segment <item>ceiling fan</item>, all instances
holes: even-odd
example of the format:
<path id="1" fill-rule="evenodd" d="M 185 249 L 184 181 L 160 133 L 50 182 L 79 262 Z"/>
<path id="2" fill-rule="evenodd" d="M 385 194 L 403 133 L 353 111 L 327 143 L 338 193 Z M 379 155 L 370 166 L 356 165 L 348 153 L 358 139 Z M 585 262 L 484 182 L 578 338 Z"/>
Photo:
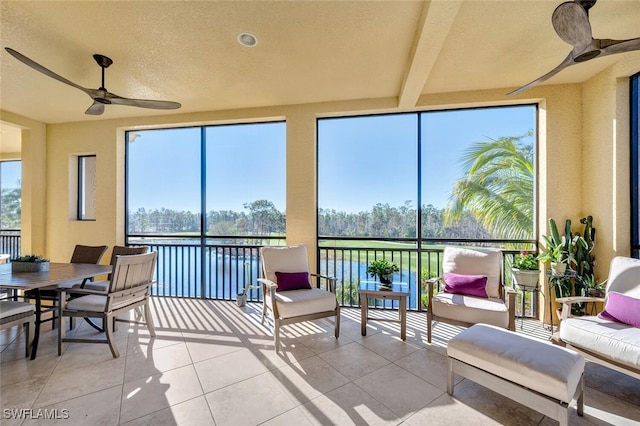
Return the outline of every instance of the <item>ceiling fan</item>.
<path id="1" fill-rule="evenodd" d="M 85 112 L 85 114 L 94 115 L 102 115 L 106 105 L 112 104 L 117 105 L 131 106 L 154 109 L 176 109 L 181 107 L 180 103 L 168 101 L 125 98 L 107 91 L 105 87 L 105 69 L 109 67 L 113 62 L 110 58 L 99 54 L 94 54 L 93 57 L 102 70 L 102 83 L 99 89 L 92 89 L 83 87 L 57 74 L 11 48 L 7 47 L 4 49 L 17 59 L 34 69 L 48 76 L 61 82 L 81 90 L 92 98 L 93 103 Z"/>
<path id="2" fill-rule="evenodd" d="M 559 37 L 564 41 L 573 46 L 572 52 L 554 69 L 537 79 L 507 94 L 510 95 L 520 93 L 548 79 L 567 67 L 599 57 L 632 51 L 640 50 L 640 37 L 626 40 L 598 39 L 593 39 L 588 12 L 590 8 L 594 6 L 597 0 L 575 0 L 560 4 L 554 11 L 552 17 L 552 24 Z"/>

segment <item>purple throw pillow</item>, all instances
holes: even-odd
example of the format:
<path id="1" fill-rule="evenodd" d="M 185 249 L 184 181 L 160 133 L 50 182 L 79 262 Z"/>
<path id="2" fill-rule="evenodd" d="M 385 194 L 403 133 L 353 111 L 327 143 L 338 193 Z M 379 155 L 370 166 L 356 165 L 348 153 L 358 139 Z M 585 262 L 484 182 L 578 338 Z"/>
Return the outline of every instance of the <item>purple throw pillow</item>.
<path id="1" fill-rule="evenodd" d="M 616 292 L 609 292 L 605 308 L 603 312 L 599 314 L 599 318 L 623 323 L 640 328 L 640 299 L 633 298 Z"/>
<path id="2" fill-rule="evenodd" d="M 304 289 L 311 289 L 308 272 L 294 272 L 290 273 L 284 272 L 276 272 L 277 284 L 277 291 L 284 291 Z"/>
<path id="3" fill-rule="evenodd" d="M 486 287 L 487 277 L 483 275 L 463 275 L 451 273 L 445 273 L 444 277 L 445 281 L 445 292 L 465 295 L 488 298 Z"/>

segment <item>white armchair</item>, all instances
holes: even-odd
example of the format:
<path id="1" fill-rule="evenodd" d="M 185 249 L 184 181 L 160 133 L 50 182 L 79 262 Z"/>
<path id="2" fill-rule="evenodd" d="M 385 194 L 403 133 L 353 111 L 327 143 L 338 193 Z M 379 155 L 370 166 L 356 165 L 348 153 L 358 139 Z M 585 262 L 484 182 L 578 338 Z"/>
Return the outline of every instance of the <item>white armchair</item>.
<path id="1" fill-rule="evenodd" d="M 443 276 L 428 281 L 427 334 L 428 343 L 431 343 L 432 331 L 432 322 L 441 321 L 456 325 L 469 326 L 478 323 L 484 323 L 515 331 L 515 310 L 516 294 L 513 290 L 503 288 L 502 272 L 503 268 L 502 252 L 494 249 L 471 249 L 449 246 L 444 248 L 443 261 Z M 434 288 L 437 284 L 439 292 L 434 296 Z M 445 291 L 440 291 L 440 283 L 445 285 Z"/>
<path id="2" fill-rule="evenodd" d="M 594 301 L 594 299 L 581 297 L 567 298 L 563 306 L 563 317 L 559 331 L 559 343 L 578 351 L 589 360 L 634 377 L 640 380 L 640 260 L 627 257 L 616 257 L 611 261 L 604 303 L 604 312 L 599 315 L 572 317 L 568 315 L 572 303 Z"/>
<path id="3" fill-rule="evenodd" d="M 257 280 L 262 284 L 263 296 L 262 324 L 268 315 L 273 322 L 273 332 L 276 352 L 279 351 L 280 341 L 279 334 L 281 326 L 294 323 L 328 317 L 335 317 L 335 337 L 339 338 L 340 318 L 340 308 L 335 296 L 335 285 L 337 279 L 309 273 L 308 253 L 305 245 L 279 247 L 263 247 L 260 251 L 262 259 L 263 278 Z M 318 287 L 320 279 L 327 280 L 326 290 Z M 309 277 L 316 277 L 315 287 Z"/>

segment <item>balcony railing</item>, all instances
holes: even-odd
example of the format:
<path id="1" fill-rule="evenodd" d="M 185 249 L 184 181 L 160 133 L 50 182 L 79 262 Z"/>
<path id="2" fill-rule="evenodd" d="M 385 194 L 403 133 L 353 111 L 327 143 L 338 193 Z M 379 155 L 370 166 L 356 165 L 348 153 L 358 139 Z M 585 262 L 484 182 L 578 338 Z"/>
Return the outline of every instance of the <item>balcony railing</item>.
<path id="1" fill-rule="evenodd" d="M 284 240 L 280 238 L 257 240 L 236 239 L 226 238 L 224 244 L 218 240 L 208 240 L 203 244 L 200 238 L 171 236 L 153 237 L 136 235 L 129 237 L 128 245 L 149 245 L 158 255 L 155 278 L 157 282 L 152 291 L 152 295 L 161 296 L 206 298 L 226 300 L 233 300 L 248 285 L 256 285 L 261 273 L 260 247 L 264 245 L 284 245 Z M 423 277 L 435 277 L 441 275 L 443 245 L 426 245 L 419 249 L 408 241 L 382 241 L 349 239 L 337 240 L 320 240 L 318 255 L 318 266 L 320 273 L 338 278 L 337 298 L 342 306 L 355 307 L 359 306 L 357 287 L 361 280 L 371 279 L 366 272 L 369 263 L 377 259 L 386 258 L 396 263 L 400 269 L 393 280 L 407 283 L 410 289 L 409 310 L 424 310 L 426 303 L 425 290 L 421 283 Z M 508 269 L 515 254 L 525 249 L 532 250 L 536 242 L 455 240 L 444 243 L 472 246 L 511 246 L 502 249 L 504 254 L 504 278 L 506 286 L 511 286 L 511 275 Z M 525 296 L 525 311 L 518 315 L 533 316 L 537 315 L 537 300 L 528 292 Z M 248 291 L 248 301 L 262 301 L 262 295 L 258 288 Z M 521 298 L 516 305 L 521 309 Z M 379 306 L 385 310 L 392 306 Z"/>
<path id="2" fill-rule="evenodd" d="M 0 230 L 0 254 L 9 254 L 12 259 L 20 256 L 21 240 L 20 230 L 7 229 L 5 230 Z"/>
<path id="3" fill-rule="evenodd" d="M 128 245 L 149 245 L 151 250 L 158 252 L 155 277 L 157 283 L 152 289 L 152 295 L 159 296 L 204 298 L 226 300 L 235 300 L 238 293 L 243 292 L 244 288 L 251 285 L 256 286 L 257 280 L 261 275 L 261 266 L 259 250 L 263 245 L 284 245 L 284 238 L 224 238 L 224 243 L 212 239 L 204 242 L 198 237 L 180 236 L 153 236 L 131 235 L 128 240 Z M 255 287 L 247 293 L 247 301 L 261 301 L 261 291 Z"/>
<path id="4" fill-rule="evenodd" d="M 426 287 L 423 283 L 425 279 L 442 276 L 442 256 L 444 245 L 458 245 L 470 247 L 488 247 L 501 248 L 503 255 L 503 279 L 506 286 L 513 287 L 510 269 L 514 256 L 524 250 L 537 252 L 536 241 L 483 240 L 440 240 L 435 243 L 426 241 L 421 248 L 417 248 L 415 241 L 410 239 L 386 240 L 342 238 L 333 238 L 319 241 L 318 262 L 320 273 L 338 278 L 337 299 L 342 306 L 357 307 L 359 303 L 357 289 L 360 281 L 373 279 L 367 275 L 367 268 L 373 260 L 385 258 L 397 264 L 400 271 L 394 274 L 394 281 L 406 283 L 409 289 L 408 310 L 426 310 L 427 300 Z M 518 292 L 517 306 L 518 316 L 537 317 L 538 301 L 532 292 Z M 378 306 L 384 309 L 393 308 L 393 304 Z"/>

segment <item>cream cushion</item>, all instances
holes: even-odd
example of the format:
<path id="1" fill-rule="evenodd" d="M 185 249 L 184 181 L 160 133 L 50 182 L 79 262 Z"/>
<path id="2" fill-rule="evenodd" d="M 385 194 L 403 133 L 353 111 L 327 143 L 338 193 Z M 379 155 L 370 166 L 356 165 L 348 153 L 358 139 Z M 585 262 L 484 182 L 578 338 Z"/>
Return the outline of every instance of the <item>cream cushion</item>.
<path id="1" fill-rule="evenodd" d="M 501 298 L 500 285 L 502 262 L 502 254 L 499 250 L 487 249 L 468 249 L 451 246 L 447 246 L 444 250 L 443 259 L 443 273 L 453 273 L 463 275 L 482 275 L 487 276 L 487 282 L 486 287 L 487 295 L 491 298 Z"/>
<path id="2" fill-rule="evenodd" d="M 479 323 L 484 323 L 493 325 L 504 328 L 508 328 L 509 318 L 509 314 L 507 306 L 502 299 L 496 298 L 483 298 L 442 292 L 433 297 L 432 304 L 432 309 L 435 316 L 474 324 Z"/>
<path id="3" fill-rule="evenodd" d="M 275 247 L 268 247 L 268 250 L 262 250 L 263 264 L 268 266 L 268 270 L 265 266 L 265 278 L 277 284 L 276 272 L 309 272 L 307 248 L 306 245 L 295 245 L 297 246 Z"/>
<path id="4" fill-rule="evenodd" d="M 27 302 L 21 302 L 6 300 L 2 300 L 4 301 L 0 301 L 0 318 L 4 319 L 13 316 L 26 313 L 35 312 L 34 305 Z"/>
<path id="5" fill-rule="evenodd" d="M 476 324 L 460 333 L 449 341 L 447 351 L 448 356 L 515 383 L 558 400 L 569 403 L 574 395 L 584 370 L 585 362 L 583 357 L 576 352 L 539 340 L 485 324 Z"/>
<path id="6" fill-rule="evenodd" d="M 104 312 L 107 300 L 107 296 L 95 295 L 88 295 L 80 297 L 71 300 L 66 304 L 65 309 L 68 310 L 89 311 L 94 312 Z"/>
<path id="7" fill-rule="evenodd" d="M 278 314 L 281 319 L 289 318 L 316 313 L 334 311 L 337 303 L 335 294 L 318 288 L 295 290 L 280 292 L 276 292 L 275 297 Z M 267 303 L 271 303 L 271 297 L 267 294 Z"/>
<path id="8" fill-rule="evenodd" d="M 562 341 L 578 348 L 583 348 L 597 355 L 605 357 L 615 362 L 638 369 L 640 368 L 640 329 L 623 323 L 614 322 L 593 316 L 586 317 L 574 317 L 563 320 L 560 329 L 560 337 Z"/>

